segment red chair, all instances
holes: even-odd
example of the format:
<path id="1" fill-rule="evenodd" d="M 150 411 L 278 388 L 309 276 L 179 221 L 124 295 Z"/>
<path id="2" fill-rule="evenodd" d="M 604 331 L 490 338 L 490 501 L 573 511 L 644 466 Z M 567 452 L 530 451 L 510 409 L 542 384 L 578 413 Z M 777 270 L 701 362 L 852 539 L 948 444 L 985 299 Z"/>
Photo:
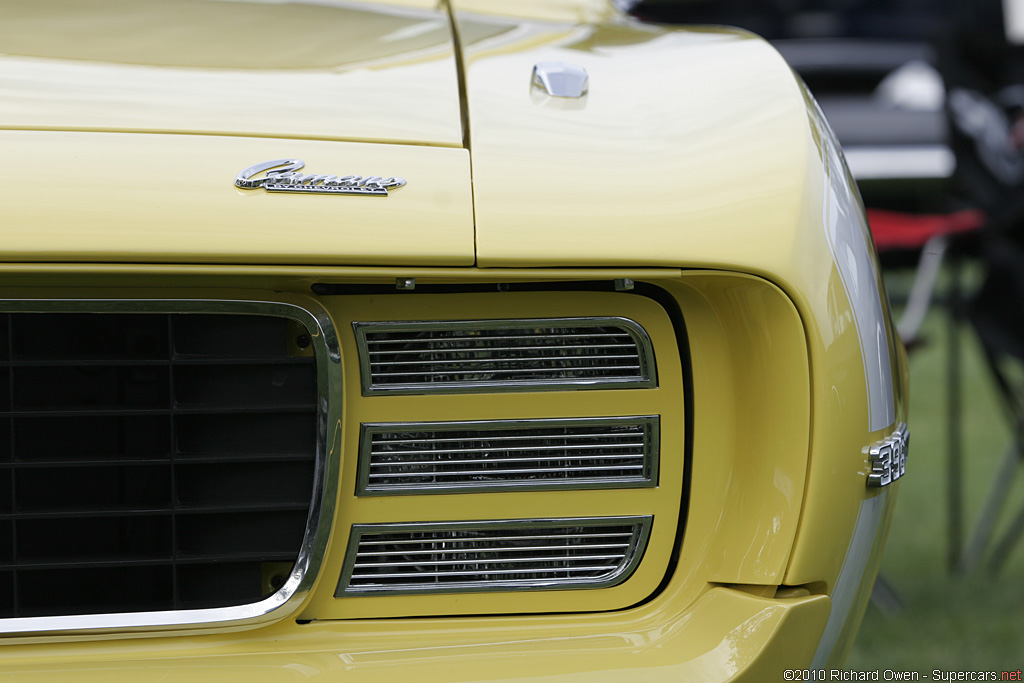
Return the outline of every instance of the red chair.
<path id="1" fill-rule="evenodd" d="M 939 271 L 948 250 L 950 239 L 979 231 L 987 219 L 983 211 L 975 209 L 963 210 L 948 214 L 914 214 L 876 209 L 867 209 L 869 223 L 879 255 L 896 251 L 919 251 L 920 255 L 911 291 L 903 314 L 897 324 L 898 334 L 907 346 L 911 347 L 917 339 L 917 334 L 931 303 Z"/>

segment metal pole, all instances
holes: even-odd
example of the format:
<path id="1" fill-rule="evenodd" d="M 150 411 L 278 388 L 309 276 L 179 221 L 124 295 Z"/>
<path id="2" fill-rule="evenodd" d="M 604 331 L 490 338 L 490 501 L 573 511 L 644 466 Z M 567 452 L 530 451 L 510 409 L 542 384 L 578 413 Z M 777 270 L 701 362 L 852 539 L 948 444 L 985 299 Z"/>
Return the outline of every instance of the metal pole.
<path id="1" fill-rule="evenodd" d="M 992 539 L 995 526 L 1010 491 L 1014 475 L 1021 459 L 1019 443 L 1014 435 L 1009 443 L 993 478 L 973 530 L 968 539 L 966 547 L 958 560 L 957 571 L 968 573 L 974 570 Z"/>
<path id="2" fill-rule="evenodd" d="M 962 552 L 963 522 L 962 480 L 961 367 L 960 319 L 962 314 L 961 293 L 961 257 L 954 253 L 950 261 L 950 284 L 948 310 L 948 346 L 947 369 L 948 388 L 947 397 L 947 426 L 948 430 L 947 449 L 948 478 L 947 482 L 948 504 L 948 568 L 951 573 L 956 573 Z"/>

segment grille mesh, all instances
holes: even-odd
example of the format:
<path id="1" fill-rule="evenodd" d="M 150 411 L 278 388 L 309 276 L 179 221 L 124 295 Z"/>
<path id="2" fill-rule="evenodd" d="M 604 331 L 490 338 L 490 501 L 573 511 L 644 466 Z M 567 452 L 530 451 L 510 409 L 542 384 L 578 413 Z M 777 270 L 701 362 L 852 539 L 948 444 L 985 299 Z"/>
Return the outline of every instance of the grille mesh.
<path id="1" fill-rule="evenodd" d="M 651 386 L 656 379 L 648 336 L 637 324 L 624 318 L 578 318 L 574 319 L 551 319 L 390 323 L 355 323 L 363 368 L 364 392 L 391 391 L 417 392 L 500 388 L 507 390 L 568 386 Z"/>
<path id="2" fill-rule="evenodd" d="M 275 590 L 295 562 L 305 532 L 313 488 L 316 447 L 316 377 L 313 357 L 293 357 L 286 351 L 292 323 L 280 318 L 253 315 L 0 313 L 0 550 L 0 617 L 24 617 L 218 607 L 256 602 Z"/>
<path id="3" fill-rule="evenodd" d="M 336 595 L 424 592 L 450 592 L 524 589 L 595 588 L 614 585 L 628 578 L 643 553 L 650 527 L 650 517 L 555 520 L 549 522 L 517 521 L 395 525 L 358 525 L 354 527 L 347 560 Z"/>
<path id="4" fill-rule="evenodd" d="M 563 420 L 531 420 L 461 423 L 363 424 L 360 470 L 360 494 L 440 492 L 454 488 L 480 490 L 524 487 L 537 488 L 651 485 L 656 483 L 658 420 L 657 416 Z"/>

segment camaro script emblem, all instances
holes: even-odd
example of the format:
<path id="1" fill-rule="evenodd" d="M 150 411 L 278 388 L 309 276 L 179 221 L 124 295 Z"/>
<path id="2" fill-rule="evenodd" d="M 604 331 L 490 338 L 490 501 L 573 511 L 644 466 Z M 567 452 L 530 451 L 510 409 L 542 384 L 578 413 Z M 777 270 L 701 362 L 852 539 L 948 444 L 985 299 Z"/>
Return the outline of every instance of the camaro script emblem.
<path id="1" fill-rule="evenodd" d="M 298 171 L 305 166 L 304 161 L 297 159 L 281 159 L 256 164 L 243 170 L 236 176 L 235 185 L 240 188 L 251 189 L 262 187 L 269 192 L 311 193 L 380 196 L 388 197 L 388 188 L 397 188 L 406 185 L 405 179 L 398 177 L 383 178 L 378 176 L 304 174 Z M 265 172 L 262 177 L 255 177 Z"/>

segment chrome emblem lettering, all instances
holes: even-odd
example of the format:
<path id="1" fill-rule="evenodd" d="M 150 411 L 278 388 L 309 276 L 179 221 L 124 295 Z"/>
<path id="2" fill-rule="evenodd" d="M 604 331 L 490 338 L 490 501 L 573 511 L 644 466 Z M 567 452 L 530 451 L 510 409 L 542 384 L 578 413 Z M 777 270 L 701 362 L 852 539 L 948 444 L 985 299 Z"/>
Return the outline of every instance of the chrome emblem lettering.
<path id="1" fill-rule="evenodd" d="M 872 487 L 880 487 L 888 485 L 905 475 L 908 444 L 909 444 L 909 431 L 905 423 L 901 423 L 895 432 L 885 439 L 867 449 L 872 469 L 867 478 L 867 486 Z"/>
<path id="2" fill-rule="evenodd" d="M 305 166 L 304 161 L 297 159 L 280 159 L 256 164 L 243 170 L 236 176 L 235 185 L 240 188 L 251 189 L 262 187 L 269 192 L 314 193 L 377 196 L 388 196 L 388 188 L 396 188 L 406 185 L 406 180 L 399 177 L 385 178 L 378 176 L 304 174 L 299 171 Z"/>

